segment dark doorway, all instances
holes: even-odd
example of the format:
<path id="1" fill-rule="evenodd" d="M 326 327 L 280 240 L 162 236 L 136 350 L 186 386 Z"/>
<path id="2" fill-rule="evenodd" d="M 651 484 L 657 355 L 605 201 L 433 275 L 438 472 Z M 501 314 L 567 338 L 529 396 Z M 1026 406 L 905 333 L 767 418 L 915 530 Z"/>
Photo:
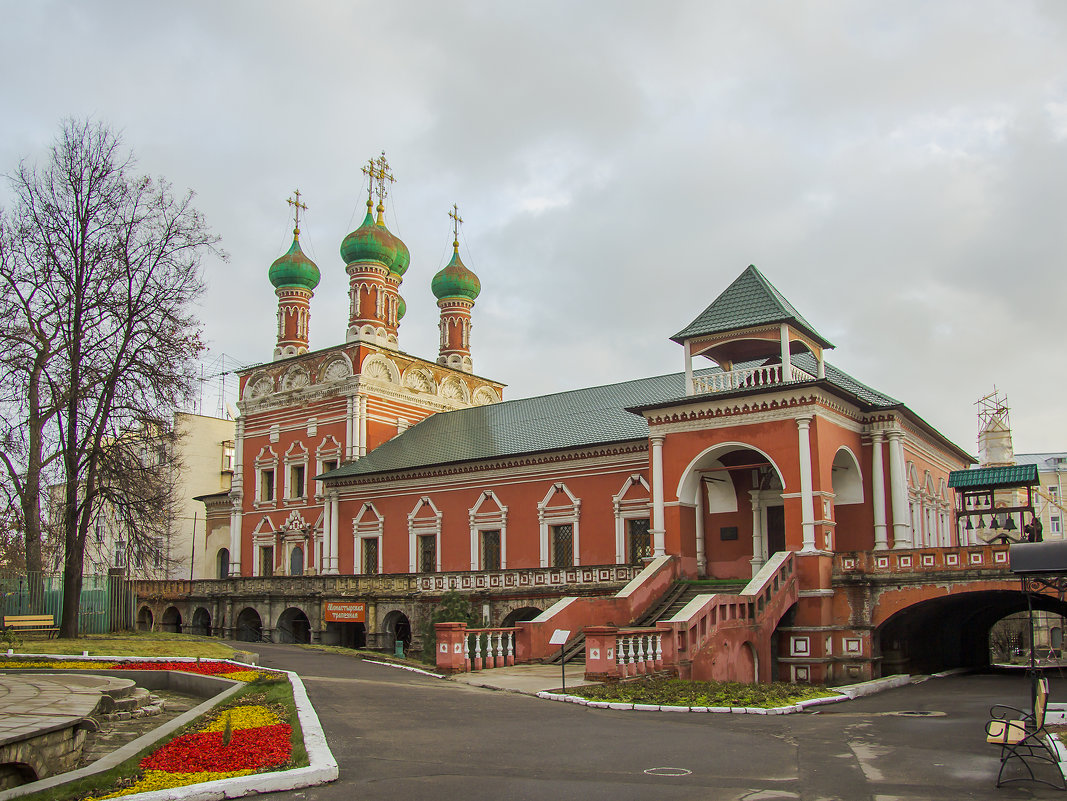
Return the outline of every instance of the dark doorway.
<path id="1" fill-rule="evenodd" d="M 229 550 L 226 548 L 220 548 L 217 554 L 217 579 L 224 579 L 228 577 L 229 573 Z"/>
<path id="2" fill-rule="evenodd" d="M 785 523 L 784 506 L 769 506 L 767 509 L 767 529 L 768 557 L 785 550 Z"/>
<path id="3" fill-rule="evenodd" d="M 311 639 L 310 634 L 311 628 L 309 619 L 304 611 L 295 607 L 290 607 L 281 614 L 278 621 L 276 638 L 278 642 L 289 643 L 310 643 Z"/>
<path id="4" fill-rule="evenodd" d="M 366 647 L 366 628 L 364 623 L 350 622 L 327 622 L 326 631 L 323 639 L 341 647 L 357 649 Z"/>

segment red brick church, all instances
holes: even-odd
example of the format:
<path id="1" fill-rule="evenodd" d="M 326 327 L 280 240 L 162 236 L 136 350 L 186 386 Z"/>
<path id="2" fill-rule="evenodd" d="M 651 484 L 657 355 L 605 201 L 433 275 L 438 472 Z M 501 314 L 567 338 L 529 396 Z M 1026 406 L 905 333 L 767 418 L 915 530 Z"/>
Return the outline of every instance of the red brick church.
<path id="1" fill-rule="evenodd" d="M 445 589 L 469 593 L 490 627 L 479 634 L 441 632 L 437 662 L 443 669 L 458 670 L 550 657 L 549 635 L 559 627 L 583 642 L 590 675 L 626 675 L 667 665 L 695 677 L 840 681 L 879 675 L 891 649 L 870 617 L 870 598 L 838 578 L 850 571 L 921 568 L 925 554 L 962 548 L 947 476 L 974 461 L 907 406 L 847 375 L 826 360 L 832 346 L 754 265 L 746 268 L 692 321 L 678 320 L 679 372 L 505 402 L 502 383 L 475 372 L 472 318 L 481 282 L 459 257 L 458 226 L 452 259 L 428 281 L 440 310 L 440 347 L 436 358 L 419 358 L 401 349 L 402 289 L 411 261 L 408 249 L 382 222 L 388 166 L 382 158 L 371 163 L 366 219 L 340 243 L 348 280 L 349 320 L 340 345 L 308 352 L 309 311 L 321 271 L 300 249 L 298 226 L 291 247 L 268 271 L 278 297 L 278 332 L 273 361 L 242 371 L 233 490 L 205 498 L 215 532 L 229 527 L 229 542 L 217 554 L 224 576 L 192 588 L 187 614 L 199 603 L 209 630 L 239 636 L 246 624 L 267 635 L 349 644 L 421 646 L 421 624 Z M 340 264 L 326 279 L 336 285 Z"/>

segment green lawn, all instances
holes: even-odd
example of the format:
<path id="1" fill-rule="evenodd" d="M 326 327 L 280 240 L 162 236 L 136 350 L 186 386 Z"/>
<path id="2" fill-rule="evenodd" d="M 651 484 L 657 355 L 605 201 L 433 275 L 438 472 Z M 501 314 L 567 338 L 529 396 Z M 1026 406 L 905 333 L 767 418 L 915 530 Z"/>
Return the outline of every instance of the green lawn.
<path id="1" fill-rule="evenodd" d="M 619 682 L 578 687 L 568 692 L 593 700 L 657 705 L 773 708 L 795 704 L 799 701 L 835 695 L 835 693 L 822 687 L 778 682 L 767 684 L 747 684 L 735 682 L 705 682 L 653 677 Z"/>
<path id="2" fill-rule="evenodd" d="M 85 635 L 76 639 L 49 639 L 37 636 L 21 636 L 19 644 L 12 646 L 15 654 L 44 654 L 81 655 L 85 650 L 92 656 L 111 656 L 196 657 L 226 659 L 232 657 L 234 652 L 232 648 L 213 638 L 192 635 L 165 633 L 132 632 L 119 634 Z"/>

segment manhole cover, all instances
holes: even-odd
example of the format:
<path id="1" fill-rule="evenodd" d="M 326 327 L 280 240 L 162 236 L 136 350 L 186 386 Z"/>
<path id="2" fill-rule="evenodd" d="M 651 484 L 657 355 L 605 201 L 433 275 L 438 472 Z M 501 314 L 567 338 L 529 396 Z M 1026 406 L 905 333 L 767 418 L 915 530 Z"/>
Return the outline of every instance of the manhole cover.
<path id="1" fill-rule="evenodd" d="M 945 712 L 935 711 L 903 710 L 905 711 L 899 711 L 884 713 L 882 714 L 893 716 L 926 717 L 933 717 L 944 716 Z"/>
<path id="2" fill-rule="evenodd" d="M 650 768 L 643 771 L 645 774 L 657 776 L 683 776 L 691 774 L 693 772 L 687 769 L 674 767 L 657 767 L 653 768 Z"/>

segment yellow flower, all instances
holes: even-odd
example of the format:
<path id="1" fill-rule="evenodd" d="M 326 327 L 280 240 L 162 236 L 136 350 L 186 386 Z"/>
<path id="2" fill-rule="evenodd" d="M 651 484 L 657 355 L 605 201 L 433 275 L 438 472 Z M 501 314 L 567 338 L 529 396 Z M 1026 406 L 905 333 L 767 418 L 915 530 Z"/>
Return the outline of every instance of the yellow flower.
<path id="1" fill-rule="evenodd" d="M 243 705 L 223 710 L 218 717 L 206 726 L 198 731 L 203 732 L 219 732 L 225 729 L 227 716 L 229 717 L 233 730 L 263 727 L 276 725 L 281 722 L 278 717 L 268 709 L 260 705 Z"/>
<path id="2" fill-rule="evenodd" d="M 99 801 L 139 793 L 184 786 L 199 783 L 241 776 L 250 775 L 256 771 L 246 770 L 227 772 L 209 772 L 175 773 L 161 771 L 147 770 L 138 782 L 131 786 L 110 794 L 94 797 L 85 801 Z"/>

